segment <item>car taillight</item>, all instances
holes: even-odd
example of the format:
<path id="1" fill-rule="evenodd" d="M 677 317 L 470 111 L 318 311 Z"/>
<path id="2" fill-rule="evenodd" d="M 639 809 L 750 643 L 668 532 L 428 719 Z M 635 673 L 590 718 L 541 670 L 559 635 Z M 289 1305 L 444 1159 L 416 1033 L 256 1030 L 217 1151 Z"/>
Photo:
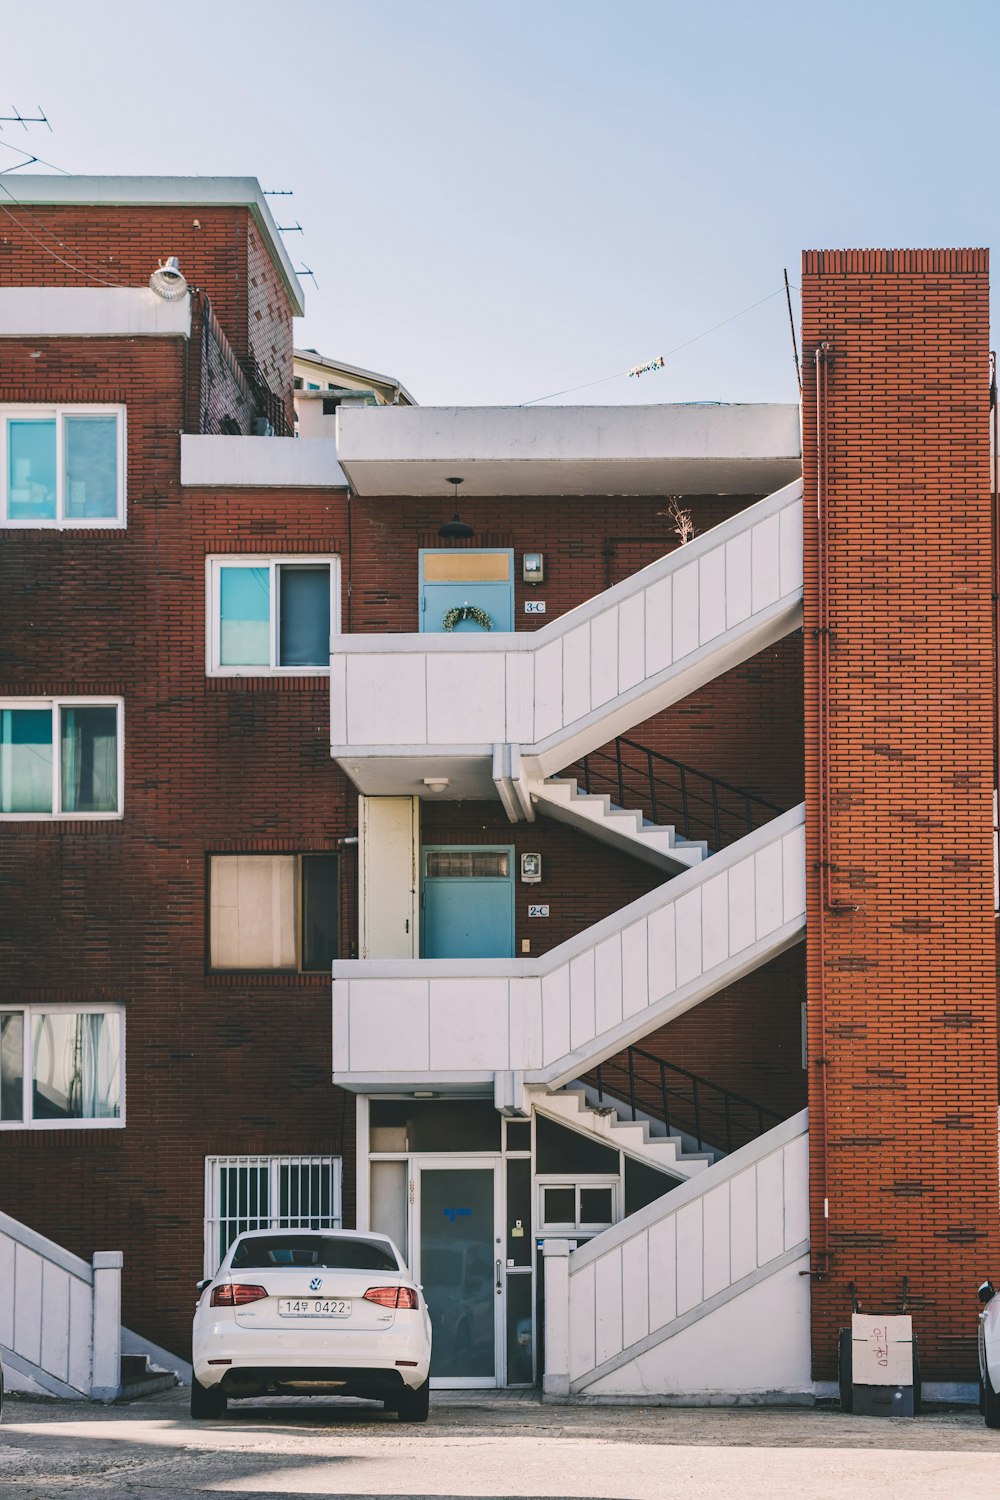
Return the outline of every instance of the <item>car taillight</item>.
<path id="1" fill-rule="evenodd" d="M 369 1288 L 364 1294 L 364 1300 L 370 1300 L 388 1308 L 395 1308 L 401 1310 L 416 1310 L 419 1306 L 417 1293 L 415 1289 L 403 1286 L 398 1287 L 388 1286 Z"/>
<path id="2" fill-rule="evenodd" d="M 237 1284 L 223 1284 L 215 1288 L 212 1293 L 210 1305 L 226 1307 L 245 1305 L 266 1298 L 268 1294 L 265 1288 L 259 1285 Z"/>

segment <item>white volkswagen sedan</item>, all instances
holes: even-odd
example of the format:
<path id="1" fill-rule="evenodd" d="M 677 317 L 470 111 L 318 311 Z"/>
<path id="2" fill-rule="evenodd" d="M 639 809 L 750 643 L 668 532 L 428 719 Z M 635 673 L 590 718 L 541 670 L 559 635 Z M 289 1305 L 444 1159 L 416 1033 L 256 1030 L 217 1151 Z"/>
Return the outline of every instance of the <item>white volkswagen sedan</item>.
<path id="1" fill-rule="evenodd" d="M 991 1281 L 987 1280 L 978 1287 L 978 1297 L 982 1307 L 979 1317 L 978 1345 L 980 1376 L 980 1409 L 985 1418 L 986 1426 L 993 1428 L 1000 1428 L 1000 1303 Z"/>
<path id="2" fill-rule="evenodd" d="M 213 1279 L 202 1283 L 193 1326 L 191 1415 L 199 1420 L 223 1415 L 228 1399 L 268 1395 L 346 1395 L 381 1400 L 406 1423 L 428 1419 L 431 1327 L 426 1304 L 392 1241 L 380 1234 L 334 1230 L 291 1230 L 246 1232 L 235 1241 Z"/>

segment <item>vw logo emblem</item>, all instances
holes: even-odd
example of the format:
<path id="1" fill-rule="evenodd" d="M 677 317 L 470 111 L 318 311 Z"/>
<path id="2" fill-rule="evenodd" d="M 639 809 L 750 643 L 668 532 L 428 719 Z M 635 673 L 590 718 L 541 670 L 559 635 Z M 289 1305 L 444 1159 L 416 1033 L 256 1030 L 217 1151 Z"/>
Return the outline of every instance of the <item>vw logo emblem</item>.
<path id="1" fill-rule="evenodd" d="M 310 1290 L 314 1291 L 319 1291 L 322 1286 L 322 1279 L 318 1277 L 313 1277 L 310 1282 Z"/>

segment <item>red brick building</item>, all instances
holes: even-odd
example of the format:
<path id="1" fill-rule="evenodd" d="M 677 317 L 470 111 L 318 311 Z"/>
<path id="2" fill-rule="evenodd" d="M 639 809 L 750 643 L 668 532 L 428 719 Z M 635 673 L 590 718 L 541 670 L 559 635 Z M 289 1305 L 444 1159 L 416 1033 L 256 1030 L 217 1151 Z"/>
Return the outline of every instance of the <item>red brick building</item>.
<path id="1" fill-rule="evenodd" d="M 996 1009 L 991 832 L 996 717 L 985 253 L 808 254 L 804 269 L 802 450 L 797 408 L 687 407 L 511 411 L 370 407 L 354 391 L 322 401 L 328 435 L 292 440 L 292 325 L 302 294 L 253 180 L 23 178 L 0 219 L 0 578 L 5 644 L 0 671 L 1 1210 L 69 1252 L 123 1251 L 122 1323 L 166 1350 L 186 1352 L 193 1286 L 241 1226 L 338 1222 L 394 1232 L 435 1300 L 432 1265 L 448 1263 L 464 1288 L 458 1312 L 440 1315 L 436 1378 L 446 1384 L 545 1383 L 552 1393 L 809 1394 L 831 1378 L 851 1280 L 874 1305 L 909 1277 L 925 1378 L 951 1383 L 975 1377 L 969 1287 L 996 1261 Z M 188 291 L 168 302 L 145 284 L 175 254 Z M 543 1240 L 579 1246 L 543 1275 Z M 449 1191 L 473 1205 L 448 1240 Z M 692 514 L 695 540 L 679 545 L 673 503 Z"/>

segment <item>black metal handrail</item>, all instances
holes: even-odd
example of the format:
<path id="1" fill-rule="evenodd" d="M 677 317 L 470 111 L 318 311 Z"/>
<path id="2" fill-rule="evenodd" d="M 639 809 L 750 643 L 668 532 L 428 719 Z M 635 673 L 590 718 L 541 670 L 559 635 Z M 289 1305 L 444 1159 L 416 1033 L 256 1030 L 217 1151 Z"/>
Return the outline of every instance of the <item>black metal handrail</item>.
<path id="1" fill-rule="evenodd" d="M 595 1089 L 602 1104 L 606 1095 L 627 1108 L 634 1122 L 640 1113 L 663 1122 L 668 1133 L 679 1132 L 695 1139 L 698 1150 L 724 1150 L 727 1154 L 755 1139 L 786 1117 L 777 1112 L 633 1045 L 625 1050 L 624 1061 L 612 1057 L 581 1077 Z"/>
<path id="2" fill-rule="evenodd" d="M 612 750 L 603 748 L 589 753 L 563 774 L 573 775 L 586 792 L 611 793 L 620 807 L 638 807 L 654 824 L 671 824 L 687 840 L 704 840 L 715 853 L 787 810 L 765 799 L 625 737 L 617 737 Z"/>

